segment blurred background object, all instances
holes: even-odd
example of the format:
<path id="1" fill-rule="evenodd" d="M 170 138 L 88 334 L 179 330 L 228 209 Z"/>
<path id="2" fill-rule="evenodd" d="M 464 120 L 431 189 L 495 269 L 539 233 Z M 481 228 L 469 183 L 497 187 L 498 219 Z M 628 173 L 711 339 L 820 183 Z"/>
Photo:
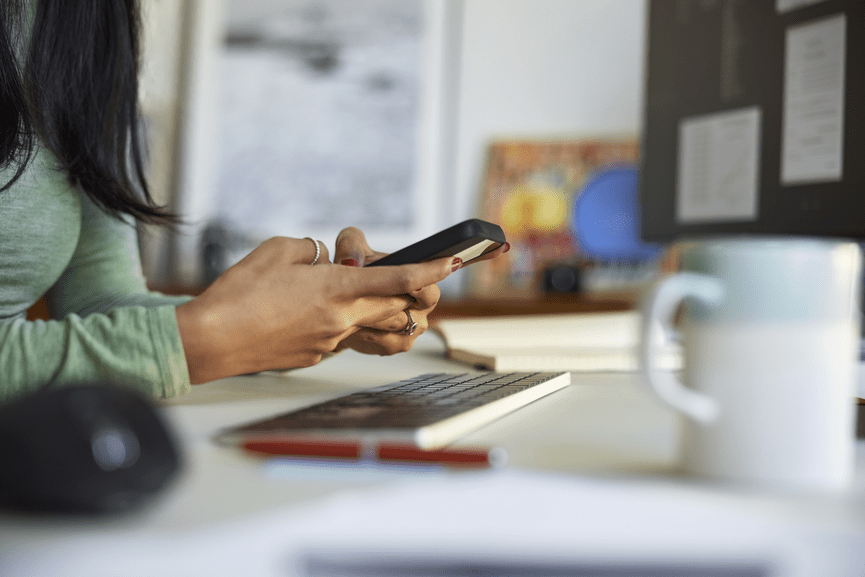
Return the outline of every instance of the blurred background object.
<path id="1" fill-rule="evenodd" d="M 213 192 L 216 181 L 214 170 L 219 149 L 220 99 L 217 88 L 220 75 L 218 57 L 225 26 L 225 0 L 142 0 L 143 36 L 142 75 L 140 86 L 142 110 L 147 133 L 150 160 L 149 175 L 154 199 L 184 217 L 184 225 L 173 231 L 157 227 L 139 227 L 144 273 L 154 288 L 176 291 L 178 287 L 198 287 L 203 283 L 199 241 L 203 229 L 213 213 Z"/>
<path id="2" fill-rule="evenodd" d="M 542 292 L 580 293 L 585 291 L 636 290 L 637 277 L 655 275 L 660 246 L 643 244 L 639 238 L 639 211 L 637 203 L 637 176 L 638 141 L 634 138 L 558 140 L 528 140 L 496 142 L 490 146 L 479 211 L 483 218 L 502 224 L 512 248 L 501 258 L 473 266 L 469 293 L 489 297 L 505 294 L 516 298 L 535 298 Z"/>
<path id="3" fill-rule="evenodd" d="M 629 291 L 639 294 L 646 285 L 656 279 L 660 271 L 660 260 L 662 256 L 662 244 L 643 242 L 640 237 L 640 208 L 638 198 L 639 173 L 635 166 L 619 166 L 601 170 L 591 178 L 577 195 L 573 205 L 572 231 L 575 238 L 575 246 L 579 254 L 591 261 L 582 271 L 582 289 L 596 294 Z"/>
<path id="4" fill-rule="evenodd" d="M 572 141 L 591 135 L 604 139 L 638 134 L 645 6 L 643 0 L 592 2 L 509 0 L 365 0 L 350 3 L 332 0 L 145 0 L 145 75 L 142 91 L 150 138 L 152 180 L 157 196 L 188 219 L 177 234 L 148 230 L 142 235 L 146 273 L 155 288 L 200 288 L 213 278 L 213 230 L 222 230 L 224 239 L 261 239 L 271 235 L 316 236 L 331 244 L 339 227 L 361 225 L 376 250 L 391 251 L 459 221 L 477 216 L 478 194 L 490 142 L 506 140 Z M 469 275 L 456 275 L 442 287 L 446 297 L 465 297 Z M 570 209 L 547 194 L 540 214 L 567 220 Z M 225 267 L 250 248 L 242 242 L 223 251 Z"/>
<path id="5" fill-rule="evenodd" d="M 573 207 L 572 231 L 578 248 L 586 255 L 600 261 L 650 261 L 656 259 L 661 251 L 660 245 L 643 242 L 640 238 L 640 210 L 637 196 L 639 175 L 635 166 L 620 166 L 601 170 L 591 178 L 577 195 Z"/>
<path id="6" fill-rule="evenodd" d="M 135 390 L 115 384 L 99 383 L 44 390 L 16 399 L 0 406 L 0 509 L 44 513 L 122 513 L 144 505 L 155 497 L 174 479 L 180 468 L 180 457 L 173 434 L 149 400 Z"/>
<path id="7" fill-rule="evenodd" d="M 213 205 L 216 218 L 238 230 L 253 231 L 262 236 L 282 235 L 322 237 L 339 231 L 347 222 L 371 233 L 383 229 L 410 231 L 417 217 L 415 199 L 417 172 L 416 145 L 419 129 L 424 18 L 423 3 L 418 0 L 282 0 L 232 5 L 221 55 L 221 146 Z"/>

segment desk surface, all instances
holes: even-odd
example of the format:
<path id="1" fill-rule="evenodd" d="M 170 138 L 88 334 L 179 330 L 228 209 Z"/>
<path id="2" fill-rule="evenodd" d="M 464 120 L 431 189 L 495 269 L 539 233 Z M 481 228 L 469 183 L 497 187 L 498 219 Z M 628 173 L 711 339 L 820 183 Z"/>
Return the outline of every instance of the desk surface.
<path id="1" fill-rule="evenodd" d="M 312 403 L 328 397 L 430 371 L 455 371 L 463 368 L 444 359 L 444 345 L 432 334 L 421 336 L 413 352 L 383 359 L 346 352 L 317 366 L 280 375 L 241 376 L 194 388 L 192 394 L 165 402 L 165 415 L 176 428 L 187 456 L 183 476 L 154 505 L 130 517 L 97 521 L 66 521 L 0 516 L 0 575 L 149 575 L 302 575 L 413 574 L 422 566 L 428 575 L 446 575 L 470 565 L 505 575 L 585 574 L 602 566 L 611 575 L 861 575 L 865 562 L 865 446 L 860 443 L 856 483 L 842 495 L 788 495 L 713 484 L 678 476 L 674 473 L 679 429 L 678 417 L 654 399 L 632 374 L 574 374 L 573 385 L 462 439 L 460 445 L 504 446 L 509 454 L 509 466 L 498 470 L 461 472 L 400 467 L 295 465 L 259 460 L 211 442 L 219 429 Z"/>

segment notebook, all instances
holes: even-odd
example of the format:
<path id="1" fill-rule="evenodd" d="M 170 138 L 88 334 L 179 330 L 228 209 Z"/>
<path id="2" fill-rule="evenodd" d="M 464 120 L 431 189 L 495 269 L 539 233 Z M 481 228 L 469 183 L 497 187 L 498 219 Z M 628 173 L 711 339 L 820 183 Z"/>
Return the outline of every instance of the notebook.
<path id="1" fill-rule="evenodd" d="M 637 311 L 618 312 L 511 316 L 440 320 L 431 328 L 445 340 L 448 359 L 469 364 L 478 369 L 504 371 L 632 372 L 639 369 L 638 347 L 641 318 Z M 681 367 L 681 352 L 678 343 L 672 342 L 661 352 L 660 367 L 675 370 Z"/>

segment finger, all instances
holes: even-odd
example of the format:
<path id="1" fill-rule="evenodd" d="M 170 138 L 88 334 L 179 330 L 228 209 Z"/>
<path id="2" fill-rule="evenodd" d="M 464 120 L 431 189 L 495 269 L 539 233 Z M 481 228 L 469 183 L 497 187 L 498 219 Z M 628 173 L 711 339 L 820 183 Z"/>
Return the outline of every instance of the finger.
<path id="1" fill-rule="evenodd" d="M 426 315 L 414 310 L 403 310 L 396 314 L 380 321 L 371 323 L 362 327 L 368 329 L 374 329 L 379 331 L 395 333 L 403 333 L 408 334 L 407 329 L 416 323 L 415 331 L 411 334 L 416 336 L 425 331 L 428 326 Z"/>
<path id="2" fill-rule="evenodd" d="M 312 239 L 311 237 L 306 237 L 305 240 L 311 241 L 314 253 L 313 252 L 313 257 L 308 263 L 312 265 L 329 263 L 329 253 L 325 243 L 316 239 Z"/>
<path id="3" fill-rule="evenodd" d="M 431 285 L 421 289 L 421 290 L 410 293 L 410 296 L 414 298 L 415 302 L 409 307 L 414 310 L 425 310 L 434 308 L 438 303 L 441 295 L 439 287 L 436 285 Z"/>
<path id="4" fill-rule="evenodd" d="M 395 315 L 390 316 L 384 319 L 371 322 L 363 326 L 358 330 L 370 329 L 382 332 L 398 333 L 403 331 L 408 324 L 408 318 L 405 311 L 401 311 Z"/>
<path id="5" fill-rule="evenodd" d="M 316 243 L 318 247 L 319 256 L 317 264 L 329 262 L 329 251 L 323 242 L 313 240 L 309 238 L 272 237 L 266 240 L 252 253 L 242 260 L 248 261 L 252 259 L 261 259 L 263 254 L 267 254 L 266 261 L 294 264 L 311 264 L 316 257 Z"/>
<path id="6" fill-rule="evenodd" d="M 402 327 L 406 325 L 406 315 L 404 311 L 414 303 L 414 298 L 404 295 L 363 297 L 355 300 L 346 312 L 347 318 L 351 325 L 358 327 L 372 327 L 384 330 L 395 330 L 398 323 L 396 319 L 401 317 Z"/>
<path id="7" fill-rule="evenodd" d="M 344 348 L 351 348 L 356 351 L 366 354 L 373 354 L 385 356 L 405 352 L 411 349 L 418 333 L 413 336 L 401 333 L 381 331 L 373 329 L 360 329 L 339 345 Z"/>
<path id="8" fill-rule="evenodd" d="M 369 246 L 362 231 L 354 227 L 349 227 L 342 230 L 337 237 L 335 244 L 334 262 L 350 266 L 363 266 L 367 261 L 367 257 L 374 252 Z"/>
<path id="9" fill-rule="evenodd" d="M 454 257 L 447 257 L 427 262 L 396 266 L 388 266 L 350 269 L 351 274 L 343 275 L 342 293 L 349 297 L 376 296 L 388 296 L 414 293 L 424 288 L 442 281 L 462 265 L 462 260 Z"/>

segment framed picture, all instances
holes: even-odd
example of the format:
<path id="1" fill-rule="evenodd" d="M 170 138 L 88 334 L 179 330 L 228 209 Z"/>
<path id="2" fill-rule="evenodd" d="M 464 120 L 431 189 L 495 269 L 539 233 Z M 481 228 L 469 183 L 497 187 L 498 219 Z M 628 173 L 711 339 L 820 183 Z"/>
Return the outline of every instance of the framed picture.
<path id="1" fill-rule="evenodd" d="M 583 187 L 598 171 L 618 165 L 633 166 L 638 161 L 639 145 L 636 138 L 534 141 L 497 141 L 490 145 L 478 211 L 480 218 L 501 224 L 512 248 L 504 257 L 473 265 L 468 291 L 472 296 L 523 297 L 539 293 L 544 268 L 564 264 L 579 265 L 588 260 L 581 253 L 576 238 L 573 215 L 574 204 Z"/>

